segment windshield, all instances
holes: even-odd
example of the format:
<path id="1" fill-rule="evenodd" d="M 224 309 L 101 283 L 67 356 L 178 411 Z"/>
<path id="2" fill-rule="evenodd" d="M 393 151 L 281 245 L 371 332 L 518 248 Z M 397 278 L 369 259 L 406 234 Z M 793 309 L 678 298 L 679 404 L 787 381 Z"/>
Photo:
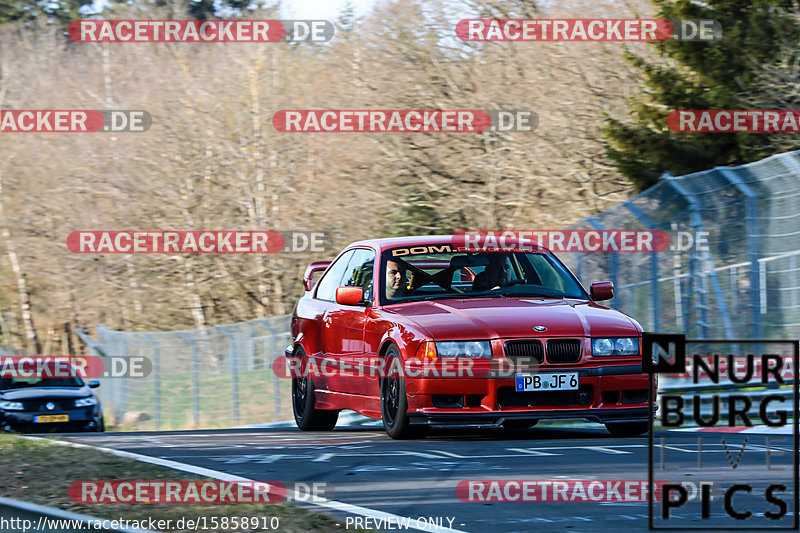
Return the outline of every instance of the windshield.
<path id="1" fill-rule="evenodd" d="M 40 387 L 80 387 L 84 385 L 83 381 L 78 377 L 41 378 L 36 377 L 30 378 L 11 377 L 9 378 L 0 378 L 0 390 Z"/>
<path id="2" fill-rule="evenodd" d="M 570 298 L 589 299 L 580 285 L 562 264 L 551 253 L 499 252 L 455 252 L 449 251 L 415 254 L 409 252 L 431 247 L 412 248 L 400 248 L 384 251 L 382 258 L 382 269 L 384 273 L 381 292 L 382 304 L 429 299 L 496 297 L 523 297 Z"/>

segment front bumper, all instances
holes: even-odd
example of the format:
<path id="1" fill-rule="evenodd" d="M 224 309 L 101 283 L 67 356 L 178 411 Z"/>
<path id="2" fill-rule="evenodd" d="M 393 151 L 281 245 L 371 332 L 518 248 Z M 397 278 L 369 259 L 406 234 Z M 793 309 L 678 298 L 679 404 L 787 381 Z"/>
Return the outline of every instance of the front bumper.
<path id="1" fill-rule="evenodd" d="M 55 431 L 61 432 L 94 431 L 99 427 L 103 412 L 98 405 L 49 412 L 35 411 L 0 411 L 0 430 L 43 433 Z M 35 422 L 35 417 L 42 415 L 62 415 L 69 414 L 69 422 L 57 422 L 39 423 Z"/>
<path id="2" fill-rule="evenodd" d="M 545 419 L 582 419 L 602 423 L 629 422 L 643 422 L 649 419 L 649 400 L 655 393 L 649 388 L 649 376 L 642 373 L 641 365 L 624 364 L 611 366 L 585 367 L 543 366 L 538 369 L 542 372 L 578 372 L 579 389 L 564 391 L 516 392 L 514 379 L 452 379 L 444 378 L 406 379 L 409 407 L 408 414 L 412 424 L 435 426 L 500 426 L 507 422 L 534 422 Z"/>
<path id="3" fill-rule="evenodd" d="M 648 422 L 648 407 L 635 407 L 633 408 L 613 408 L 554 410 L 534 410 L 499 412 L 486 412 L 444 413 L 430 412 L 426 413 L 412 412 L 408 413 L 411 425 L 438 426 L 462 426 L 501 427 L 505 422 L 528 421 L 534 423 L 542 419 L 565 419 L 570 420 L 581 419 L 601 423 L 626 422 Z"/>

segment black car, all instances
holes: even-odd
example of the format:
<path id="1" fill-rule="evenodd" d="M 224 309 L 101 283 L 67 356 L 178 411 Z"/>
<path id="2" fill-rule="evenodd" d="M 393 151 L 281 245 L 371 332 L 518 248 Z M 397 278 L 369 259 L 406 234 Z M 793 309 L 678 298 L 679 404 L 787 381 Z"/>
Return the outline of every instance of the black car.
<path id="1" fill-rule="evenodd" d="M 62 432 L 93 431 L 101 432 L 105 430 L 101 404 L 90 389 L 100 386 L 99 381 L 93 380 L 86 383 L 79 377 L 38 378 L 2 377 L 0 381 L 0 430 L 43 433 L 54 431 Z"/>

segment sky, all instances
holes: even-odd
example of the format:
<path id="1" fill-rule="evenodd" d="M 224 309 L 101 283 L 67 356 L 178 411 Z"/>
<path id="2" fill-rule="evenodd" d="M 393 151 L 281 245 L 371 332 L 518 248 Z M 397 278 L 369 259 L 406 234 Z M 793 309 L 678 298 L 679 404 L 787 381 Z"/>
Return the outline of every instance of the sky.
<path id="1" fill-rule="evenodd" d="M 333 21 L 347 4 L 348 0 L 286 0 L 282 6 L 282 17 L 289 19 L 321 19 Z M 354 7 L 356 11 L 356 16 L 363 16 L 371 7 L 375 2 L 375 0 L 349 0 Z"/>

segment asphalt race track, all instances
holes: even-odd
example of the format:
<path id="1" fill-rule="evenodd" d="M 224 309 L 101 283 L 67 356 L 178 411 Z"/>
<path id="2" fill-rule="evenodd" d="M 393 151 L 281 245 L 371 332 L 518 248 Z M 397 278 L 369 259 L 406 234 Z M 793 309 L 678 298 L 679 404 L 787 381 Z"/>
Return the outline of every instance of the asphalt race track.
<path id="1" fill-rule="evenodd" d="M 512 432 L 466 432 L 435 433 L 422 441 L 393 441 L 381 431 L 370 428 L 338 428 L 332 432 L 303 433 L 290 429 L 245 429 L 64 435 L 64 440 L 171 460 L 257 480 L 327 482 L 334 485 L 336 501 L 406 517 L 439 518 L 447 531 L 492 532 L 563 531 L 648 531 L 648 503 L 557 502 L 493 503 L 459 501 L 455 489 L 460 480 L 473 479 L 552 479 L 647 480 L 648 438 L 611 438 L 604 429 L 536 428 Z M 756 443 L 757 437 L 751 436 L 736 468 L 706 470 L 723 485 L 749 480 L 755 485 L 766 484 L 764 448 Z M 656 441 L 666 435 L 672 457 L 694 461 L 697 433 L 672 432 L 656 434 Z M 727 461 L 718 435 L 706 436 L 703 451 L 711 468 L 714 460 Z M 725 515 L 719 497 L 712 504 L 712 518 L 717 526 L 743 527 Z M 791 461 L 791 440 L 772 444 L 772 455 L 783 452 L 783 460 L 773 456 L 772 461 Z M 745 495 L 737 496 L 737 505 L 758 511 L 770 508 L 761 497 L 750 502 Z M 734 453 L 726 456 L 736 460 L 745 436 L 726 434 L 726 443 Z M 682 526 L 701 527 L 712 525 L 684 509 Z M 685 469 L 671 475 L 670 479 L 703 480 Z M 346 520 L 346 514 L 321 507 L 317 509 Z M 791 468 L 782 474 L 791 479 Z M 655 479 L 665 479 L 658 471 Z"/>

